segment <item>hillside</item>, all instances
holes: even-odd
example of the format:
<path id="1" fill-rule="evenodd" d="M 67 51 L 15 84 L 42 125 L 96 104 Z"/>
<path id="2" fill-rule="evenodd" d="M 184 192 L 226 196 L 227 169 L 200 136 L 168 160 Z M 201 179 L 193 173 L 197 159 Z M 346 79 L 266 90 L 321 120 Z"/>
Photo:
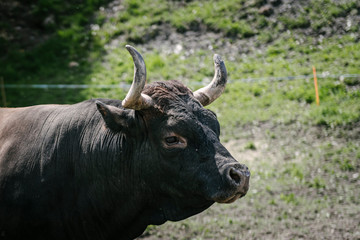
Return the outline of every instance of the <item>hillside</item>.
<path id="1" fill-rule="evenodd" d="M 0 74 L 6 83 L 37 84 L 108 84 L 131 83 L 132 62 L 124 49 L 124 44 L 133 44 L 144 54 L 149 74 L 149 81 L 172 79 L 178 79 L 187 83 L 194 88 L 198 88 L 212 77 L 212 55 L 217 52 L 225 59 L 229 74 L 230 83 L 240 79 L 285 76 L 312 75 L 312 66 L 316 66 L 318 73 L 330 76 L 341 74 L 359 74 L 359 38 L 360 7 L 358 1 L 287 1 L 283 0 L 221 1 L 114 1 L 108 2 L 99 0 L 86 3 L 65 1 L 48 0 L 26 5 L 16 1 L 5 1 L 1 3 L 0 38 L 1 65 Z M 60 89 L 7 89 L 8 106 L 20 106 L 44 103 L 71 103 L 92 97 L 122 97 L 125 91 L 116 89 L 86 89 L 78 90 Z M 358 107 L 353 107 L 353 102 L 358 100 L 359 78 L 325 79 L 321 81 L 322 101 L 331 98 L 330 104 L 323 109 L 331 120 L 315 118 L 315 123 L 324 122 L 329 125 L 341 121 L 330 112 L 337 112 L 332 102 L 339 101 L 348 123 L 358 119 Z M 274 101 L 282 105 L 301 105 L 304 101 L 306 106 L 310 106 L 314 101 L 312 85 L 305 84 L 303 79 L 288 85 L 282 82 L 280 88 L 287 93 L 278 92 L 270 94 Z M 238 90 L 245 99 L 251 95 L 269 99 L 268 90 L 274 89 L 273 84 L 256 83 L 243 85 Z M 270 107 L 269 113 L 258 120 L 267 120 L 276 117 L 279 106 Z M 313 108 L 309 113 L 310 117 L 322 115 Z M 240 121 L 249 121 L 245 110 L 246 115 L 239 116 Z M 261 107 L 252 102 L 247 108 Z M 349 99 L 344 99 L 341 94 L 349 95 Z"/>
<path id="2" fill-rule="evenodd" d="M 229 74 L 229 83 L 224 94 L 209 107 L 217 113 L 222 129 L 221 138 L 236 158 L 250 167 L 252 174 L 251 187 L 247 196 L 231 205 L 216 205 L 203 213 L 180 222 L 148 227 L 142 239 L 360 239 L 360 175 L 360 2 L 356 0 L 227 0 L 220 1 L 170 0 L 119 0 L 111 1 L 99 0 L 75 1 L 43 0 L 35 4 L 25 1 L 4 0 L 0 2 L 0 75 L 6 84 L 128 84 L 132 81 L 133 63 L 124 46 L 131 43 L 145 56 L 149 81 L 177 79 L 196 89 L 207 83 L 213 76 L 212 55 L 217 52 L 224 60 Z M 91 98 L 101 97 L 122 99 L 126 91 L 120 88 L 55 89 L 5 88 L 8 107 L 50 103 L 73 103 Z M 318 73 L 320 105 L 316 106 L 312 74 L 313 65 Z"/>

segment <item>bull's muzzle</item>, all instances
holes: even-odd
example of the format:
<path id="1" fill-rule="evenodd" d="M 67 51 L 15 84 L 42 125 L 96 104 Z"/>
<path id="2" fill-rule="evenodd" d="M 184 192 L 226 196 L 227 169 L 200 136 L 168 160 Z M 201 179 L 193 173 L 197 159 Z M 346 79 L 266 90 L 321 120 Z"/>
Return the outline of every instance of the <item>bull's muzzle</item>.
<path id="1" fill-rule="evenodd" d="M 250 172 L 248 168 L 245 165 L 237 163 L 232 163 L 224 166 L 223 176 L 224 182 L 224 187 L 222 193 L 215 197 L 214 201 L 221 203 L 231 203 L 240 198 L 246 195 L 249 188 Z"/>

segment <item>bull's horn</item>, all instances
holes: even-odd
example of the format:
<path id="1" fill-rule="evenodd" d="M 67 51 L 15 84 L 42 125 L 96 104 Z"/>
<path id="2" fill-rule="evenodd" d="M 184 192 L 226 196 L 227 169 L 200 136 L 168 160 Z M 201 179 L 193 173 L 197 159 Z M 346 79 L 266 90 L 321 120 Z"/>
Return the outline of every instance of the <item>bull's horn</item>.
<path id="1" fill-rule="evenodd" d="M 129 45 L 126 45 L 126 48 L 132 56 L 134 64 L 134 76 L 132 84 L 129 91 L 126 96 L 122 102 L 122 107 L 127 108 L 138 110 L 147 108 L 153 105 L 151 97 L 147 95 L 141 93 L 146 83 L 146 68 L 145 63 L 140 53 L 133 47 Z"/>
<path id="2" fill-rule="evenodd" d="M 194 92 L 194 97 L 204 106 L 208 105 L 218 98 L 222 93 L 224 91 L 227 80 L 227 73 L 226 68 L 224 63 L 219 55 L 215 54 L 213 58 L 215 71 L 214 77 L 210 84 Z"/>

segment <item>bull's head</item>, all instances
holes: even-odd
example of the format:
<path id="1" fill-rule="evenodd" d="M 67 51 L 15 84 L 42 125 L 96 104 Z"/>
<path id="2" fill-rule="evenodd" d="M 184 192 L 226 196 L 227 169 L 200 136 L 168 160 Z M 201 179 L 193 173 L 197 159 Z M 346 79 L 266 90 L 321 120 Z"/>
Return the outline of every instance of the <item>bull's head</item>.
<path id="1" fill-rule="evenodd" d="M 135 69 L 133 83 L 120 108 L 107 105 L 97 101 L 98 109 L 102 114 L 107 126 L 114 131 L 130 133 L 127 139 L 136 138 L 136 161 L 139 161 L 137 169 L 144 190 L 148 195 L 148 205 L 155 209 L 153 219 L 153 224 L 160 223 L 166 220 L 180 220 L 202 211 L 215 202 L 224 203 L 230 203 L 245 195 L 248 191 L 250 174 L 246 166 L 237 162 L 219 141 L 220 127 L 215 113 L 203 108 L 220 96 L 226 86 L 227 74 L 224 63 L 218 55 L 214 55 L 215 74 L 213 79 L 208 86 L 193 92 L 179 82 L 175 81 L 157 82 L 146 85 L 146 67 L 142 57 L 132 46 L 126 46 L 134 61 Z"/>

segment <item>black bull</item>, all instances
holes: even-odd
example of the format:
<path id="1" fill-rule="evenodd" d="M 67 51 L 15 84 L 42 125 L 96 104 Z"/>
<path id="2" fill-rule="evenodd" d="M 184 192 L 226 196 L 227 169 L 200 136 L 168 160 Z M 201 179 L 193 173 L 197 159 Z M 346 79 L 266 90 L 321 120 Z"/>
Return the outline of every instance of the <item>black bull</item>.
<path id="1" fill-rule="evenodd" d="M 208 86 L 193 93 L 178 81 L 157 82 L 145 86 L 146 74 L 145 64 L 140 54 L 130 46 L 126 47 L 134 59 L 135 71 L 133 84 L 124 101 L 104 99 L 91 100 L 72 105 L 44 105 L 22 108 L 0 109 L 0 239 L 129 239 L 140 236 L 148 224 L 161 224 L 168 220 L 178 221 L 205 210 L 215 202 L 230 203 L 245 195 L 248 189 L 250 174 L 246 166 L 238 163 L 222 145 L 219 140 L 220 128 L 215 114 L 203 107 L 216 99 L 224 89 L 226 81 L 226 70 L 221 58 L 215 54 L 215 75 L 213 80 Z"/>

